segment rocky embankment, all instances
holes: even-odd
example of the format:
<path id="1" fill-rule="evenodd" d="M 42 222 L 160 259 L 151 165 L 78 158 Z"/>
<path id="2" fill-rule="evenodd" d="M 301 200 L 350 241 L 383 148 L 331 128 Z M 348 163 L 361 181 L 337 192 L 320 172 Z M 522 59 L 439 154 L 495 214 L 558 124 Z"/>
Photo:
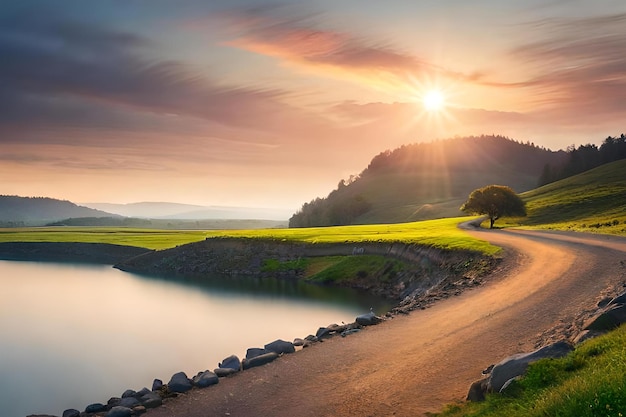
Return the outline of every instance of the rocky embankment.
<path id="1" fill-rule="evenodd" d="M 218 275 L 294 278 L 302 278 L 305 271 L 297 269 L 270 271 L 264 269 L 264 262 L 270 259 L 285 263 L 303 258 L 341 255 L 345 256 L 378 255 L 405 261 L 407 268 L 384 279 L 375 275 L 364 276 L 355 280 L 349 280 L 347 285 L 398 301 L 416 297 L 435 287 L 447 286 L 452 292 L 454 286 L 464 287 L 478 285 L 481 277 L 493 267 L 497 260 L 473 252 L 449 251 L 409 244 L 376 242 L 371 243 L 313 244 L 272 240 L 254 239 L 214 238 L 165 250 L 147 253 L 118 263 L 115 267 L 128 272 L 196 278 L 208 275 Z"/>
<path id="2" fill-rule="evenodd" d="M 2 242 L 0 245 L 0 259 L 7 260 L 34 261 L 63 262 L 95 263 L 112 265 L 122 261 L 151 251 L 147 249 L 138 247 L 97 243 L 52 242 Z"/>

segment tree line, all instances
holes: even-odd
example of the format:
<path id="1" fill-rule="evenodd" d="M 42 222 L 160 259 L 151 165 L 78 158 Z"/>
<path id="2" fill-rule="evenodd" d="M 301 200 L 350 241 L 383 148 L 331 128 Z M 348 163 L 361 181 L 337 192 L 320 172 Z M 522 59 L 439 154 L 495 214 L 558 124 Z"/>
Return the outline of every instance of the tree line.
<path id="1" fill-rule="evenodd" d="M 326 199 L 317 198 L 308 203 L 304 203 L 301 209 L 292 216 L 289 220 L 289 227 L 308 227 L 345 225 L 350 224 L 359 216 L 367 212 L 371 209 L 371 204 L 360 194 L 345 198 L 340 194 L 347 185 L 345 181 L 341 180 L 337 189 L 331 192 Z"/>
<path id="2" fill-rule="evenodd" d="M 600 146 L 589 144 L 576 147 L 572 145 L 565 150 L 553 151 L 529 142 L 519 142 L 503 136 L 489 135 L 462 137 L 437 141 L 404 145 L 394 150 L 387 150 L 375 156 L 363 171 L 347 180 L 341 180 L 336 188 L 326 198 L 316 198 L 304 204 L 289 220 L 289 227 L 308 227 L 355 224 L 363 219 L 363 215 L 382 203 L 377 199 L 377 193 L 373 191 L 374 183 L 380 184 L 380 178 L 387 178 L 391 181 L 409 176 L 426 178 L 432 172 L 445 172 L 449 174 L 450 185 L 466 184 L 468 173 L 482 173 L 484 177 L 491 176 L 494 182 L 502 181 L 502 174 L 510 176 L 511 171 L 521 178 L 529 178 L 527 189 L 533 188 L 535 184 L 542 185 L 559 180 L 616 160 L 626 158 L 626 138 L 624 134 L 619 137 L 607 137 Z M 453 195 L 459 198 L 467 196 L 460 186 L 452 189 Z M 419 191 L 406 188 L 398 191 L 407 195 Z M 519 185 L 507 184 L 518 189 Z M 388 187 L 393 188 L 394 184 L 389 182 Z M 435 182 L 433 186 L 442 185 Z"/>
<path id="3" fill-rule="evenodd" d="M 593 144 L 580 145 L 577 149 L 573 144 L 567 148 L 567 157 L 564 163 L 557 165 L 546 163 L 538 181 L 538 186 L 545 185 L 589 170 L 604 164 L 623 159 L 626 159 L 626 136 L 622 134 L 618 137 L 607 137 L 599 147 Z"/>

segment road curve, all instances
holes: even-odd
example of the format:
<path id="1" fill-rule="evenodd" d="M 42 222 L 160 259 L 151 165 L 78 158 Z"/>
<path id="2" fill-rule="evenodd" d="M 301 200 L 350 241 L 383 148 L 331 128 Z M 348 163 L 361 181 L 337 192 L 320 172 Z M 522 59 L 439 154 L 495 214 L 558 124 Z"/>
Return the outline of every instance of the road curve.
<path id="1" fill-rule="evenodd" d="M 480 378 L 481 370 L 511 354 L 529 351 L 561 334 L 572 334 L 580 327 L 581 313 L 591 312 L 599 299 L 620 289 L 626 279 L 626 238 L 520 230 L 476 230 L 469 233 L 505 248 L 505 259 L 483 286 L 440 302 L 428 309 L 399 317 L 345 338 L 336 337 L 292 355 L 287 355 L 272 363 L 221 380 L 218 385 L 202 390 L 194 390 L 148 412 L 147 417 L 192 417 L 221 416 L 244 417 L 267 416 L 278 417 L 419 416 L 440 410 L 444 404 L 464 399 L 470 383 Z"/>

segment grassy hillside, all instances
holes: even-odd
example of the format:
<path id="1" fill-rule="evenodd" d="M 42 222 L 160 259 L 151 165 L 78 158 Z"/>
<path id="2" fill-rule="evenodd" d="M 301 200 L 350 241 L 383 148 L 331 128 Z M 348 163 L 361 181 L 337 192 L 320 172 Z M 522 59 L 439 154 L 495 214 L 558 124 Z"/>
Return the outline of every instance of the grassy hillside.
<path id="1" fill-rule="evenodd" d="M 504 395 L 494 394 L 488 396 L 485 402 L 451 406 L 439 417 L 502 417 L 574 416 L 579 417 L 614 416 L 626 416 L 626 396 L 624 392 L 626 385 L 626 325 L 603 336 L 585 342 L 569 355 L 560 359 L 545 359 L 531 364 L 525 377 L 511 387 Z"/>
<path id="2" fill-rule="evenodd" d="M 392 223 L 461 216 L 459 208 L 472 190 L 491 184 L 508 185 L 517 192 L 527 191 L 535 187 L 544 165 L 548 163 L 557 164 L 567 156 L 564 152 L 555 152 L 496 136 L 482 136 L 453 139 L 409 145 L 379 154 L 360 175 L 347 182 L 343 181 L 325 198 L 306 203 L 290 220 L 290 227 L 306 227 L 324 225 Z"/>
<path id="3" fill-rule="evenodd" d="M 609 163 L 575 176 L 520 194 L 526 203 L 528 215 L 526 218 L 510 219 L 506 221 L 499 221 L 498 226 L 520 226 L 537 228 L 567 230 L 613 234 L 626 234 L 626 159 Z"/>
<path id="4" fill-rule="evenodd" d="M 157 249 L 169 248 L 186 243 L 199 241 L 209 237 L 261 238 L 315 243 L 376 242 L 399 242 L 412 243 L 446 249 L 472 250 L 488 254 L 498 254 L 499 249 L 485 241 L 474 238 L 457 227 L 458 223 L 469 218 L 452 218 L 411 223 L 314 228 L 241 230 L 183 231 L 120 228 L 78 227 L 20 228 L 0 229 L 0 242 L 71 242 L 108 243 Z"/>

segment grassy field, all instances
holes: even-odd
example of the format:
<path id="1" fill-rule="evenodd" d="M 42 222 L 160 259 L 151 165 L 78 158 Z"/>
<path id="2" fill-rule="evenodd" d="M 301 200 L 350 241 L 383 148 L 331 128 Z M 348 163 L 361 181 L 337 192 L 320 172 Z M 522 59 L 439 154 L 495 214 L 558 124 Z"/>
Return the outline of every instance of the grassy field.
<path id="1" fill-rule="evenodd" d="M 626 159 L 607 164 L 578 175 L 520 194 L 527 204 L 528 217 L 524 218 L 504 219 L 500 220 L 495 224 L 499 227 L 516 226 L 527 228 L 567 230 L 622 235 L 626 235 Z"/>
<path id="2" fill-rule="evenodd" d="M 206 235 L 205 231 L 189 231 L 110 227 L 32 227 L 28 228 L 10 228 L 0 229 L 0 242 L 70 242 L 93 243 L 103 243 L 142 247 L 150 249 L 164 249 L 187 243 L 204 240 Z"/>
<path id="3" fill-rule="evenodd" d="M 290 229 L 229 230 L 209 231 L 182 231 L 114 228 L 78 227 L 65 227 L 0 229 L 0 242 L 74 242 L 107 243 L 158 249 L 170 248 L 178 245 L 202 240 L 208 237 L 260 238 L 317 243 L 399 242 L 419 244 L 443 249 L 470 250 L 481 252 L 488 255 L 495 255 L 501 250 L 485 241 L 474 238 L 462 230 L 457 228 L 457 224 L 470 218 L 451 218 L 410 223 Z"/>
<path id="4" fill-rule="evenodd" d="M 626 325 L 617 330 L 584 343 L 568 356 L 560 359 L 545 359 L 530 365 L 526 375 L 502 395 L 496 394 L 488 395 L 486 402 L 449 406 L 447 410 L 436 416 L 445 417 L 541 417 L 545 416 L 566 417 L 626 417 Z"/>

